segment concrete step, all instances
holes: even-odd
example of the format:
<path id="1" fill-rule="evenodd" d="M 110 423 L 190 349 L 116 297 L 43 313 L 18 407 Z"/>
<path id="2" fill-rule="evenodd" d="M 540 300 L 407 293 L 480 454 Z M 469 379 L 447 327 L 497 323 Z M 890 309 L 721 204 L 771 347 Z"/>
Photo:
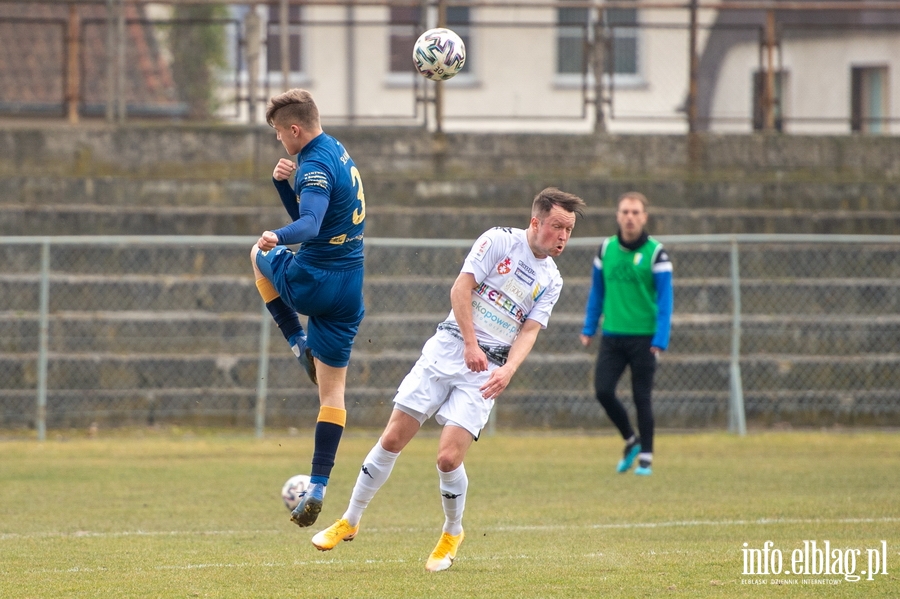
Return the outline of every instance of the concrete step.
<path id="1" fill-rule="evenodd" d="M 896 138 L 892 136 L 827 135 L 647 135 L 585 135 L 534 133 L 460 133 L 434 134 L 417 127 L 328 127 L 328 132 L 342 141 L 366 177 L 408 175 L 426 179 L 440 177 L 481 177 L 534 178 L 537 170 L 562 176 L 601 177 L 654 174 L 661 178 L 727 179 L 742 180 L 757 175 L 776 181 L 794 179 L 839 181 L 851 177 L 859 181 L 893 179 L 900 173 Z M 123 127 L 110 127 L 103 123 L 85 123 L 69 128 L 53 121 L 45 126 L 11 124 L 0 132 L 0 176 L 96 176 L 198 178 L 265 178 L 285 151 L 267 126 L 195 126 L 130 123 Z"/>
<path id="2" fill-rule="evenodd" d="M 256 354 L 117 354 L 95 352 L 50 354 L 48 361 L 48 389 L 172 391 L 178 389 L 256 389 L 259 358 Z M 894 391 L 900 387 L 900 354 L 880 354 L 845 356 L 825 355 L 745 354 L 740 361 L 744 388 L 759 392 L 807 392 L 840 390 L 846 394 L 872 390 Z M 543 392 L 548 398 L 567 391 L 590 390 L 595 356 L 582 351 L 563 354 L 534 353 L 523 363 L 509 387 L 510 391 Z M 727 355 L 669 354 L 660 360 L 655 382 L 658 389 L 670 391 L 727 391 L 729 387 L 729 361 Z M 419 351 L 400 351 L 371 354 L 361 351 L 354 353 L 348 373 L 348 386 L 395 389 L 419 356 Z M 0 372 L 6 373 L 5 390 L 35 389 L 34 367 L 38 355 L 26 353 L 4 354 L 0 355 Z M 271 388 L 302 389 L 311 385 L 292 355 L 286 353 L 271 356 L 267 382 Z M 627 376 L 621 388 L 627 388 Z"/>
<path id="3" fill-rule="evenodd" d="M 123 275 L 118 277 L 78 275 L 51 275 L 49 285 L 49 308 L 52 312 L 70 310 L 74 307 L 92 311 L 136 311 L 199 310 L 220 313 L 255 313 L 260 305 L 258 292 L 251 277 L 243 276 L 192 277 L 155 275 Z M 842 314 L 874 315 L 900 313 L 900 280 L 887 278 L 823 279 L 743 280 L 741 288 L 742 313 L 747 314 Z M 449 292 L 453 279 L 449 277 L 394 276 L 367 278 L 364 290 L 367 311 L 371 314 L 395 312 L 398 306 L 404 306 L 409 313 L 432 313 L 450 309 Z M 674 283 L 675 313 L 730 314 L 732 303 L 730 280 L 725 278 L 676 278 Z M 0 297 L 4 297 L 5 311 L 33 311 L 39 303 L 39 276 L 30 274 L 0 277 Z M 591 282 L 585 277 L 569 277 L 554 310 L 558 313 L 583 313 Z"/>
<path id="4" fill-rule="evenodd" d="M 861 426 L 897 426 L 900 422 L 900 405 L 893 390 L 855 390 L 851 393 L 831 390 L 795 391 L 758 391 L 745 389 L 743 396 L 747 423 L 751 426 L 778 426 L 787 423 L 800 427 Z M 591 428 L 612 427 L 591 391 L 573 392 L 554 397 L 552 401 L 540 394 L 518 393 L 504 394 L 494 407 L 498 427 Z M 672 391 L 656 388 L 653 395 L 654 418 L 657 427 L 696 428 L 709 426 L 728 427 L 729 400 L 727 391 Z M 629 400 L 629 390 L 620 388 L 620 394 L 631 417 L 635 421 L 634 409 Z"/>
<path id="5" fill-rule="evenodd" d="M 553 186 L 582 197 L 592 210 L 614 208 L 616 199 L 626 191 L 639 190 L 649 198 L 654 212 L 666 209 L 717 210 L 767 209 L 797 211 L 891 211 L 900 209 L 900 182 L 888 180 L 872 181 L 841 181 L 770 179 L 766 175 L 744 178 L 719 178 L 712 176 L 700 180 L 677 177 L 627 176 L 602 177 L 576 176 L 554 173 L 546 174 L 538 170 L 526 177 L 510 178 L 501 177 L 407 178 L 400 176 L 366 178 L 366 191 L 372 205 L 405 207 L 444 206 L 459 208 L 486 207 L 527 207 L 536 193 L 545 187 Z"/>
<path id="6" fill-rule="evenodd" d="M 217 178 L 213 179 L 156 179 L 116 177 L 56 177 L 10 176 L 0 178 L 0 207 L 30 207 L 37 208 L 65 199 L 68 206 L 133 208 L 139 206 L 158 211 L 181 208 L 200 207 L 208 209 L 231 207 L 270 207 L 281 204 L 270 180 Z"/>
<path id="7" fill-rule="evenodd" d="M 108 244 L 97 244 L 93 236 L 84 236 L 84 244 L 64 244 L 50 243 L 50 268 L 53 273 L 64 274 L 118 277 L 124 274 L 169 275 L 174 277 L 241 276 L 252 277 L 250 249 L 258 237 L 246 236 L 246 241 L 221 243 L 216 238 L 204 237 L 205 242 L 211 240 L 212 244 L 191 244 L 173 241 L 164 245 L 137 243 L 126 237 L 122 243 Z M 0 244 L 0 274 L 31 274 L 39 272 L 41 262 L 35 259 L 34 245 L 26 244 Z"/>
<path id="8" fill-rule="evenodd" d="M 626 191 L 641 190 L 651 201 L 655 211 L 666 209 L 717 210 L 859 211 L 895 211 L 900 209 L 900 182 L 863 180 L 843 181 L 772 179 L 763 173 L 754 178 L 707 178 L 696 180 L 673 177 L 597 177 L 535 172 L 530 177 L 472 176 L 453 178 L 422 177 L 393 171 L 390 176 L 363 171 L 368 207 L 445 208 L 528 208 L 534 195 L 544 187 L 554 186 L 583 197 L 591 210 L 612 209 L 617 198 Z M 156 212 L 191 208 L 212 209 L 239 208 L 280 208 L 280 201 L 268 176 L 242 179 L 202 178 L 65 177 L 14 175 L 0 178 L 0 208 L 44 207 L 64 198 L 66 207 L 116 207 L 127 209 L 139 207 Z"/>
<path id="9" fill-rule="evenodd" d="M 235 241 L 216 243 L 216 238 L 204 237 L 204 241 L 213 241 L 210 245 L 193 244 L 184 240 L 164 245 L 133 242 L 97 245 L 92 236 L 85 236 L 84 244 L 50 244 L 50 269 L 55 274 L 85 275 L 117 277 L 123 274 L 137 274 L 196 278 L 203 277 L 228 276 L 253 278 L 249 251 L 259 236 L 247 236 Z M 365 246 L 367 277 L 423 273 L 433 276 L 456 277 L 473 240 L 454 240 L 441 247 L 430 247 L 424 244 L 411 246 L 393 245 L 379 245 L 372 241 Z M 0 276 L 32 274 L 39 272 L 40 264 L 33 255 L 33 244 L 0 244 Z M 586 260 L 589 268 L 595 248 L 573 248 L 572 251 L 582 262 Z"/>
<path id="10" fill-rule="evenodd" d="M 118 277 L 78 275 L 51 275 L 49 287 L 49 308 L 52 312 L 69 310 L 75 307 L 90 311 L 114 311 L 118 310 L 163 311 L 175 308 L 183 310 L 202 310 L 220 313 L 240 313 L 255 312 L 257 307 L 261 310 L 261 301 L 252 277 L 208 277 L 201 279 L 186 277 L 169 277 L 162 275 L 122 275 Z M 0 278 L 0 295 L 4 298 L 5 310 L 32 310 L 39 305 L 39 283 L 37 275 L 11 275 Z"/>
<path id="11" fill-rule="evenodd" d="M 52 244 L 50 252 L 50 269 L 55 274 L 88 275 L 118 277 L 124 274 L 135 274 L 198 278 L 220 276 L 251 277 L 249 250 L 257 237 L 247 236 L 245 241 L 215 243 L 215 238 L 204 237 L 204 241 L 212 240 L 214 245 L 191 244 L 151 245 L 134 242 L 97 245 L 92 237 L 86 236 L 84 245 Z M 739 248 L 739 273 L 744 279 L 805 279 L 838 278 L 858 279 L 861 273 L 874 278 L 900 278 L 900 260 L 896 259 L 896 246 L 892 244 L 832 243 L 742 243 Z M 371 237 L 366 247 L 366 278 L 372 280 L 380 277 L 419 276 L 455 278 L 458 273 L 474 239 L 450 239 L 440 246 L 428 245 L 429 241 L 419 243 Z M 674 264 L 676 281 L 683 279 L 722 279 L 730 276 L 731 249 L 728 243 L 665 242 Z M 567 283 L 574 277 L 588 277 L 602 237 L 575 236 L 566 251 L 555 261 Z M 40 267 L 31 245 L 4 245 L 0 246 L 0 276 L 36 274 Z"/>
<path id="12" fill-rule="evenodd" d="M 282 206 L 170 207 L 45 204 L 40 206 L 14 205 L 0 207 L 0 235 L 239 235 L 258 236 L 262 231 L 278 228 L 290 222 Z M 900 211 L 874 210 L 869 211 L 748 208 L 695 209 L 659 207 L 651 210 L 647 228 L 656 235 L 690 235 L 752 233 L 783 234 L 850 234 L 891 235 L 900 229 Z M 489 208 L 481 205 L 463 208 L 444 205 L 398 206 L 367 203 L 367 235 L 371 237 L 442 239 L 473 239 L 492 226 L 528 227 L 530 202 L 514 208 Z M 613 208 L 589 208 L 575 226 L 576 235 L 584 237 L 605 236 L 616 230 Z"/>
<path id="13" fill-rule="evenodd" d="M 138 353 L 183 355 L 187 353 L 248 354 L 259 351 L 261 314 L 225 314 L 197 311 L 193 312 L 62 312 L 54 314 L 49 324 L 48 335 L 49 350 L 56 353 Z M 741 351 L 748 354 L 821 355 L 840 356 L 893 353 L 900 338 L 900 316 L 790 315 L 746 315 L 742 318 Z M 366 317 L 356 338 L 354 351 L 373 355 L 383 352 L 418 351 L 447 313 L 375 313 Z M 731 316 L 727 315 L 675 314 L 668 356 L 678 354 L 730 355 L 732 338 Z M 590 349 L 582 350 L 579 341 L 583 318 L 582 313 L 555 313 L 548 328 L 539 334 L 534 353 L 563 354 L 583 352 L 593 355 L 597 348 L 596 341 Z M 37 312 L 0 313 L 0 353 L 37 352 L 39 322 Z M 272 325 L 268 350 L 273 356 L 284 357 L 288 349 L 280 333 Z"/>
<path id="14" fill-rule="evenodd" d="M 252 389 L 205 389 L 164 390 L 49 390 L 47 401 L 47 425 L 49 429 L 86 428 L 97 422 L 103 427 L 167 424 L 186 426 L 254 426 L 257 395 Z M 851 393 L 828 390 L 766 392 L 744 391 L 747 422 L 751 425 L 770 426 L 790 422 L 797 426 L 859 425 L 884 427 L 900 425 L 900 408 L 894 390 L 856 390 Z M 512 390 L 505 392 L 494 408 L 497 428 L 613 428 L 590 389 L 581 389 L 548 394 L 542 391 Z M 728 424 L 728 392 L 719 390 L 685 392 L 656 389 L 654 393 L 654 416 L 658 427 L 698 428 L 710 425 L 724 427 Z M 313 388 L 270 389 L 266 399 L 265 422 L 267 429 L 298 428 L 311 434 L 319 410 L 318 399 Z M 351 387 L 347 389 L 348 430 L 367 428 L 381 430 L 390 415 L 395 387 L 380 389 Z M 0 395 L 0 426 L 5 428 L 34 427 L 36 409 L 34 390 L 3 391 Z M 625 388 L 622 393 L 628 410 L 634 415 Z M 433 420 L 424 425 L 434 429 Z"/>

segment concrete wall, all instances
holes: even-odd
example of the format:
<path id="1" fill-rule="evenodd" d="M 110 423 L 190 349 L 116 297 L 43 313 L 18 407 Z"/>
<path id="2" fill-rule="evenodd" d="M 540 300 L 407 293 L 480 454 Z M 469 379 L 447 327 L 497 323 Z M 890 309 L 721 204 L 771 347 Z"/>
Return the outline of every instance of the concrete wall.
<path id="1" fill-rule="evenodd" d="M 181 421 L 245 423 L 256 397 L 260 308 L 244 245 L 201 249 L 189 244 L 141 248 L 95 246 L 90 236 L 139 234 L 256 235 L 287 218 L 270 182 L 271 168 L 284 153 L 269 129 L 136 127 L 10 128 L 0 131 L 0 236 L 70 234 L 87 236 L 85 246 L 54 246 L 51 253 L 48 410 L 51 426 L 84 425 L 99 417 L 115 422 Z M 893 233 L 900 231 L 900 139 L 713 136 L 697 138 L 695 146 L 679 136 L 451 135 L 441 140 L 419 130 L 336 130 L 363 171 L 367 200 L 367 237 L 444 237 L 472 239 L 490 225 L 525 226 L 531 197 L 546 184 L 580 193 L 591 207 L 576 227 L 576 237 L 608 235 L 614 230 L 613 205 L 616 195 L 632 187 L 646 192 L 654 202 L 650 227 L 654 234 L 746 232 Z M 749 420 L 757 422 L 896 424 L 900 418 L 896 399 L 897 265 L 895 247 L 819 247 L 742 248 L 744 385 Z M 367 249 L 367 316 L 354 349 L 348 397 L 357 424 L 381 425 L 397 384 L 449 307 L 447 295 L 465 250 L 371 245 Z M 660 426 L 722 426 L 729 386 L 730 316 L 729 250 L 725 247 L 685 247 L 670 247 L 676 265 L 676 320 L 672 345 L 661 366 L 655 401 Z M 497 412 L 502 425 L 607 427 L 590 389 L 593 357 L 577 343 L 595 247 L 572 247 L 557 261 L 567 281 L 552 322 Z M 9 245 L 0 252 L 0 427 L 27 425 L 33 415 L 37 369 L 40 278 L 35 248 Z M 314 421 L 315 396 L 277 332 L 272 332 L 269 423 L 280 426 Z"/>
<path id="2" fill-rule="evenodd" d="M 900 138 L 856 136 L 699 135 L 692 142 L 684 135 L 654 135 L 448 134 L 442 138 L 415 128 L 380 128 L 346 129 L 331 128 L 327 131 L 342 140 L 366 173 L 417 178 L 448 177 L 534 176 L 539 173 L 593 177 L 693 178 L 698 177 L 763 179 L 870 180 L 900 181 Z M 271 129 L 262 127 L 176 127 L 133 125 L 115 128 L 100 125 L 72 126 L 54 123 L 53 127 L 0 127 L 0 175 L 113 176 L 201 179 L 212 177 L 237 179 L 268 174 L 274 161 L 284 154 Z"/>
<path id="3" fill-rule="evenodd" d="M 440 137 L 415 128 L 328 129 L 347 146 L 363 174 L 370 218 L 368 235 L 396 237 L 471 237 L 480 233 L 485 221 L 516 225 L 512 220 L 541 188 L 552 185 L 580 195 L 589 203 L 588 217 L 580 227 L 580 235 L 605 235 L 614 225 L 612 208 L 618 195 L 633 188 L 644 192 L 652 202 L 650 229 L 657 234 L 750 233 L 894 233 L 900 230 L 900 138 L 856 136 L 812 137 L 765 135 L 640 136 L 451 134 Z M 0 234 L 187 234 L 250 235 L 281 224 L 285 216 L 270 183 L 272 166 L 286 154 L 269 127 L 181 127 L 137 124 L 124 127 L 55 125 L 51 127 L 8 126 L 0 131 Z"/>

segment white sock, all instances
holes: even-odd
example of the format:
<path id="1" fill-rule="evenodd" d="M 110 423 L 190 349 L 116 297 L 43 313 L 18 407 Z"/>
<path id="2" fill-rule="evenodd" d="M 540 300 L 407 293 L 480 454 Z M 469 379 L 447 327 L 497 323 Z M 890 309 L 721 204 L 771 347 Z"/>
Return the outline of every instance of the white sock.
<path id="1" fill-rule="evenodd" d="M 455 536 L 462 532 L 462 519 L 465 505 L 468 480 L 464 466 L 462 463 L 458 468 L 450 472 L 443 472 L 439 470 L 440 488 L 443 510 L 445 514 L 445 523 L 442 531 Z"/>
<path id="2" fill-rule="evenodd" d="M 364 511 L 376 493 L 387 480 L 400 453 L 393 453 L 384 449 L 379 440 L 366 457 L 360 470 L 357 481 L 353 489 L 348 507 L 343 517 L 353 527 L 358 525 Z"/>
<path id="3" fill-rule="evenodd" d="M 653 455 L 652 453 L 646 453 L 642 452 L 637 455 L 639 461 L 645 461 L 651 463 L 652 463 Z"/>

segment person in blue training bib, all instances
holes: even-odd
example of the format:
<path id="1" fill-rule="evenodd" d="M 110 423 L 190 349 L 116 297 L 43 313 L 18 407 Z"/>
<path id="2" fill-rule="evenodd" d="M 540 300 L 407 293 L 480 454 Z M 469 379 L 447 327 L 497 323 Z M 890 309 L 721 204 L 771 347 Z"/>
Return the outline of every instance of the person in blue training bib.
<path id="1" fill-rule="evenodd" d="M 265 117 L 289 155 L 297 155 L 297 162 L 281 157 L 273 172 L 273 183 L 292 222 L 284 227 L 263 233 L 251 250 L 251 258 L 258 290 L 276 323 L 300 364 L 319 391 L 320 409 L 317 419 L 309 489 L 291 515 L 292 521 L 303 528 L 312 525 L 317 519 L 346 421 L 345 394 L 347 369 L 352 346 L 364 314 L 363 290 L 364 268 L 363 240 L 366 208 L 362 179 L 355 163 L 338 140 L 322 131 L 317 105 L 308 90 L 292 89 L 269 99 Z M 300 323 L 298 313 L 308 316 L 306 332 Z M 295 253 L 285 246 L 301 244 Z"/>
<path id="2" fill-rule="evenodd" d="M 639 192 L 628 192 L 619 197 L 617 211 L 618 234 L 604 240 L 593 263 L 591 288 L 586 307 L 584 323 L 580 338 L 582 344 L 587 348 L 596 332 L 602 314 L 602 333 L 594 380 L 596 397 L 625 441 L 623 457 L 618 463 L 617 471 L 623 473 L 630 469 L 636 457 L 639 462 L 634 474 L 646 476 L 652 474 L 654 423 L 651 399 L 654 375 L 658 356 L 668 347 L 673 307 L 672 263 L 661 243 L 648 235 L 644 228 L 647 221 L 647 198 Z M 615 393 L 616 386 L 626 367 L 630 367 L 634 405 L 636 409 L 639 437 L 635 435 L 625 408 Z"/>

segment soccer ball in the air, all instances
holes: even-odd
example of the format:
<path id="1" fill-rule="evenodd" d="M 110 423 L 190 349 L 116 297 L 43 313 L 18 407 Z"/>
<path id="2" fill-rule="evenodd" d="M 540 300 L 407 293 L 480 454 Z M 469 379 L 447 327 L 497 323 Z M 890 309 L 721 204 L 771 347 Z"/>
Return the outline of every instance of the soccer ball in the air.
<path id="1" fill-rule="evenodd" d="M 452 30 L 444 28 L 434 28 L 423 33 L 414 44 L 413 53 L 413 60 L 416 70 L 426 78 L 436 81 L 440 81 L 449 79 L 456 75 L 464 66 L 466 59 L 466 51 L 462 39 Z"/>
<path id="2" fill-rule="evenodd" d="M 285 505 L 289 510 L 293 510 L 299 503 L 305 494 L 310 484 L 310 479 L 309 475 L 300 474 L 293 476 L 284 483 L 282 490 L 282 498 Z"/>

